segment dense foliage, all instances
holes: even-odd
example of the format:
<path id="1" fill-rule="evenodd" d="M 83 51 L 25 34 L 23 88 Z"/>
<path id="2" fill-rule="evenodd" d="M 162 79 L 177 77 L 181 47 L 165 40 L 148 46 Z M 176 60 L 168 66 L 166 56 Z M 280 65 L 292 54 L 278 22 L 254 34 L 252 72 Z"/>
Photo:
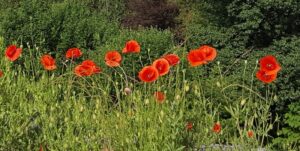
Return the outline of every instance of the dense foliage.
<path id="1" fill-rule="evenodd" d="M 182 93 L 185 107 L 191 109 L 188 120 L 181 116 L 178 120 L 170 114 L 169 121 L 175 127 L 187 120 L 201 121 L 200 116 L 211 117 L 195 125 L 202 126 L 207 122 L 211 122 L 217 117 L 231 124 L 237 120 L 232 115 L 233 111 L 225 106 L 234 106 L 244 101 L 248 102 L 248 109 L 239 112 L 240 118 L 236 124 L 242 127 L 247 127 L 249 109 L 254 110 L 261 98 L 253 97 L 253 93 L 240 87 L 228 87 L 225 92 L 223 88 L 238 81 L 245 85 L 250 86 L 261 95 L 272 95 L 267 92 L 271 89 L 275 91 L 274 102 L 266 102 L 259 105 L 272 105 L 267 111 L 272 113 L 271 117 L 265 119 L 271 123 L 275 122 L 269 133 L 265 135 L 268 141 L 263 141 L 264 145 L 273 143 L 276 149 L 286 150 L 299 149 L 299 125 L 298 116 L 300 93 L 300 1 L 292 0 L 247 0 L 185 0 L 165 1 L 149 0 L 145 1 L 131 0 L 20 0 L 0 0 L 0 33 L 2 37 L 0 41 L 1 49 L 12 43 L 25 46 L 23 47 L 31 53 L 25 53 L 15 65 L 7 64 L 1 61 L 2 65 L 8 68 L 16 68 L 25 75 L 34 75 L 33 81 L 41 79 L 41 83 L 30 83 L 21 77 L 11 76 L 22 82 L 23 86 L 28 85 L 26 92 L 22 92 L 17 98 L 10 92 L 12 88 L 5 85 L 3 81 L 1 86 L 7 89 L 1 89 L 1 100 L 11 100 L 20 99 L 23 104 L 27 100 L 44 99 L 46 103 L 50 104 L 52 98 L 43 98 L 43 95 L 36 95 L 34 87 L 43 88 L 43 84 L 48 81 L 40 78 L 47 76 L 40 71 L 39 60 L 32 60 L 33 57 L 39 57 L 44 53 L 50 53 L 58 60 L 65 61 L 63 54 L 69 47 L 77 47 L 82 49 L 84 53 L 83 59 L 90 58 L 98 62 L 101 67 L 105 65 L 102 56 L 109 50 L 121 50 L 127 40 L 134 39 L 140 42 L 143 50 L 140 56 L 128 55 L 124 57 L 124 69 L 130 77 L 136 78 L 136 72 L 143 66 L 149 64 L 155 59 L 167 53 L 172 52 L 184 56 L 188 50 L 194 49 L 204 44 L 212 45 L 218 49 L 218 63 L 208 65 L 202 68 L 196 69 L 187 68 L 186 58 L 182 58 L 182 63 L 168 83 L 159 88 L 173 91 L 168 88 L 187 89 L 186 84 L 176 81 L 177 76 L 184 80 L 189 79 L 192 89 Z M 267 54 L 271 54 L 277 57 L 282 64 L 282 69 L 276 82 L 267 87 L 262 85 L 257 81 L 246 81 L 253 78 L 253 72 L 257 67 L 257 59 Z M 95 103 L 84 104 L 85 98 L 81 96 L 72 96 L 72 92 L 81 92 L 75 87 L 64 87 L 69 90 L 64 92 L 63 88 L 56 88 L 54 82 L 45 89 L 45 95 L 62 100 L 69 100 L 58 93 L 62 92 L 79 100 L 82 104 L 58 102 L 58 104 L 67 105 L 67 109 L 71 112 L 72 108 L 85 108 L 94 109 Z M 20 129 L 26 126 L 10 130 L 19 136 L 6 136 L 5 141 L 0 146 L 6 143 L 12 146 L 25 146 L 26 143 L 15 140 L 30 137 L 41 137 L 40 124 L 34 123 L 23 133 Z M 194 143 L 190 140 L 200 139 L 205 132 L 196 128 L 200 135 L 188 136 L 172 130 L 173 135 L 168 136 L 167 132 L 163 134 L 177 143 L 199 146 L 203 143 L 213 143 L 204 140 Z M 209 101 L 210 109 L 214 116 L 205 112 L 195 113 L 198 108 L 206 108 L 202 103 L 189 104 L 187 100 L 191 99 L 198 100 L 202 97 Z M 68 112 L 60 113 L 57 106 L 50 109 L 63 115 L 60 119 L 55 119 L 57 125 L 61 125 L 69 132 L 79 130 L 65 124 Z M 122 143 L 129 141 L 120 134 L 99 133 L 95 134 L 100 137 L 107 137 L 122 140 L 118 142 L 104 142 L 109 145 Z M 106 103 L 107 107 L 103 113 L 97 113 L 97 117 L 107 119 L 103 124 L 115 124 L 105 112 L 112 111 Z M 12 121 L 14 126 L 21 123 L 25 125 L 26 121 L 22 115 L 11 115 L 12 113 L 1 113 L 2 122 L 7 115 L 21 118 L 25 121 Z M 120 93 L 116 90 L 112 91 L 110 87 L 116 87 L 113 83 L 106 81 L 109 86 L 97 85 L 113 94 Z M 127 121 L 127 114 L 110 113 L 110 117 L 124 116 L 121 122 Z M 136 92 L 134 99 L 142 100 L 147 98 L 139 98 L 146 88 Z M 46 104 L 37 104 L 35 108 L 42 107 L 45 114 L 49 110 Z M 39 117 L 39 112 L 30 111 L 25 118 L 35 117 L 36 112 Z M 172 149 L 182 147 L 173 144 L 156 149 L 168 148 Z M 94 127 L 86 125 L 86 132 L 94 133 Z M 207 89 L 199 94 L 197 84 Z M 119 70 L 109 71 L 108 75 L 116 75 Z M 77 123 L 73 121 L 76 128 L 87 123 Z M 48 114 L 37 122 L 44 123 L 43 118 L 51 118 Z M 218 142 L 226 142 L 227 136 L 223 138 L 219 138 Z M 64 134 L 77 143 L 76 137 Z M 227 133 L 235 133 L 234 129 L 229 128 Z M 277 114 L 284 123 L 277 122 Z M 159 141 L 171 143 L 161 138 L 153 142 Z M 83 116 L 94 116 L 92 111 Z M 79 112 L 73 115 L 75 119 L 82 113 Z M 37 132 L 38 136 L 29 134 L 32 131 Z M 129 129 L 134 133 L 139 127 Z M 5 129 L 11 125 L 4 125 L 1 130 Z M 153 141 L 154 137 L 150 136 L 146 138 Z M 61 75 L 62 71 L 58 71 L 54 74 Z M 92 92 L 92 96 L 96 96 L 98 92 Z M 235 109 L 247 108 L 243 106 L 239 106 Z M 196 94 L 187 94 L 194 90 Z M 74 82 L 71 76 L 69 82 Z M 64 67 L 64 71 L 71 72 Z M 62 81 L 62 85 L 69 85 Z M 86 91 L 79 94 L 86 95 Z M 137 104 L 141 108 L 144 104 Z M 174 112 L 181 111 L 174 108 Z M 258 119 L 256 115 L 252 120 Z M 249 143 L 258 145 L 253 141 Z M 174 100 L 177 96 L 171 96 Z M 111 99 L 105 99 L 102 103 Z M 29 106 L 35 103 L 29 102 Z M 54 136 L 58 139 L 62 136 Z M 19 148 L 6 148 L 10 149 L 21 149 Z M 14 108 L 9 110 L 15 112 Z M 181 136 L 179 140 L 174 139 Z M 229 140 L 237 139 L 233 137 Z M 1 136 L 8 133 L 4 132 Z"/>

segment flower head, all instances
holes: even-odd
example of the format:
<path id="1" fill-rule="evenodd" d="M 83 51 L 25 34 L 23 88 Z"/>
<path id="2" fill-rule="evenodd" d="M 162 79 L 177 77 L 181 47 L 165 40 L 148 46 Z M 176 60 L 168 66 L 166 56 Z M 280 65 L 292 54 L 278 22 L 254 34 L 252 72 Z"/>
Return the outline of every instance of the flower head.
<path id="1" fill-rule="evenodd" d="M 57 67 L 55 61 L 55 60 L 52 56 L 48 55 L 44 55 L 42 56 L 40 61 L 43 66 L 45 70 L 50 70 L 48 71 L 55 70 Z"/>
<path id="2" fill-rule="evenodd" d="M 105 58 L 106 65 L 110 67 L 116 67 L 120 66 L 122 59 L 122 58 L 121 54 L 117 51 L 113 50 L 115 51 L 110 51 L 106 53 Z"/>
<path id="3" fill-rule="evenodd" d="M 281 69 L 281 67 L 274 56 L 270 55 L 268 55 L 260 59 L 259 64 L 260 62 L 260 70 L 264 71 L 266 75 L 273 75 L 278 73 Z"/>
<path id="4" fill-rule="evenodd" d="M 126 42 L 124 49 L 123 48 L 122 53 L 139 53 L 141 49 L 141 48 L 138 42 L 134 40 L 129 40 L 131 41 Z"/>
<path id="5" fill-rule="evenodd" d="M 187 122 L 186 127 L 187 130 L 192 130 L 193 126 L 193 123 L 191 122 Z"/>
<path id="6" fill-rule="evenodd" d="M 187 58 L 191 66 L 195 67 L 200 65 L 207 64 L 206 55 L 204 51 L 200 51 L 199 49 L 194 49 L 196 50 L 192 50 L 188 53 Z"/>
<path id="7" fill-rule="evenodd" d="M 141 81 L 148 82 L 148 83 L 153 82 L 157 80 L 159 76 L 159 72 L 158 71 L 155 67 L 151 66 L 147 66 L 143 68 L 139 73 L 139 78 Z"/>
<path id="8" fill-rule="evenodd" d="M 11 61 L 13 61 L 17 60 L 20 56 L 22 52 L 22 48 L 17 48 L 17 46 L 15 45 L 11 45 L 7 47 L 6 50 L 5 54 L 6 58 L 7 58 Z"/>
<path id="9" fill-rule="evenodd" d="M 154 67 L 158 70 L 160 76 L 162 76 L 168 74 L 170 67 L 169 63 L 166 59 L 162 58 L 155 60 L 152 65 Z"/>
<path id="10" fill-rule="evenodd" d="M 78 48 L 71 48 L 67 50 L 66 54 L 66 58 L 69 59 L 74 59 L 79 58 L 82 54 L 81 50 Z"/>
<path id="11" fill-rule="evenodd" d="M 199 51 L 203 51 L 205 53 L 205 57 L 207 61 L 212 61 L 216 58 L 217 54 L 217 50 L 216 49 L 212 47 L 207 45 L 204 45 L 198 48 Z"/>
<path id="12" fill-rule="evenodd" d="M 218 123 L 215 123 L 212 130 L 214 131 L 212 132 L 218 133 L 216 134 L 220 133 L 222 128 L 220 122 L 216 122 Z"/>
<path id="13" fill-rule="evenodd" d="M 3 77 L 4 74 L 2 70 L 0 70 L 0 78 Z"/>
<path id="14" fill-rule="evenodd" d="M 96 65 L 92 60 L 86 60 L 82 62 L 82 64 L 76 66 L 75 69 L 75 74 L 80 77 L 89 76 L 93 75 L 94 74 L 99 73 L 101 72 L 101 68 Z"/>
<path id="15" fill-rule="evenodd" d="M 154 93 L 154 96 L 157 102 L 159 103 L 163 103 L 165 99 L 166 98 L 164 93 L 159 91 L 158 91 Z"/>
<path id="16" fill-rule="evenodd" d="M 252 138 L 254 136 L 254 132 L 252 130 L 248 130 L 247 133 L 248 138 Z"/>
<path id="17" fill-rule="evenodd" d="M 180 63 L 180 57 L 179 59 L 178 55 L 174 54 L 168 54 L 162 57 L 168 61 L 170 66 L 174 66 Z"/>
<path id="18" fill-rule="evenodd" d="M 256 77 L 261 81 L 265 83 L 270 83 L 274 81 L 275 79 L 276 81 L 277 75 L 278 74 L 267 75 L 267 73 L 265 71 L 261 70 L 260 70 L 256 73 Z"/>

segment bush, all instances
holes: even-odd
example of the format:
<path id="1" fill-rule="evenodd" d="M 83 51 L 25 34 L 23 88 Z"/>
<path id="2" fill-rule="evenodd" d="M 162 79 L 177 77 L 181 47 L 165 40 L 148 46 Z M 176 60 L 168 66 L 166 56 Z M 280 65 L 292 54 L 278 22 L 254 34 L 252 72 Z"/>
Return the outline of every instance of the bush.
<path id="1" fill-rule="evenodd" d="M 32 45 L 36 44 L 53 52 L 57 50 L 65 50 L 70 47 L 78 47 L 86 49 L 93 49 L 106 41 L 110 35 L 113 35 L 115 30 L 118 29 L 118 24 L 117 19 L 111 21 L 111 14 L 106 14 L 98 10 L 103 8 L 98 8 L 96 9 L 91 7 L 91 2 L 95 2 L 95 6 L 101 5 L 102 1 L 92 1 L 88 0 L 84 1 L 69 0 L 61 2 L 57 2 L 52 0 L 45 1 L 31 0 L 26 0 L 19 2 L 18 6 L 10 7 L 4 10 L 6 12 L 1 22 L 1 33 L 6 40 L 6 45 L 15 41 L 24 45 L 28 44 Z M 118 2 L 115 6 L 120 6 Z M 121 12 L 115 12 L 119 14 Z"/>

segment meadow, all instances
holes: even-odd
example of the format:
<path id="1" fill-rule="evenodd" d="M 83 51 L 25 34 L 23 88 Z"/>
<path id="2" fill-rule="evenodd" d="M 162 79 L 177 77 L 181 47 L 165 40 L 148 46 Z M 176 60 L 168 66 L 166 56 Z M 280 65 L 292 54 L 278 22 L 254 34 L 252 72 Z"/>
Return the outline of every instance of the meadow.
<path id="1" fill-rule="evenodd" d="M 55 150 L 80 150 L 84 151 L 101 150 L 106 151 L 133 150 L 172 150 L 295 150 L 299 149 L 299 98 L 299 69 L 300 49 L 298 24 L 287 28 L 276 26 L 277 34 L 272 33 L 267 27 L 256 26 L 254 22 L 255 18 L 244 24 L 236 22 L 245 16 L 256 14 L 258 10 L 251 10 L 237 15 L 237 0 L 225 2 L 210 2 L 200 0 L 207 5 L 199 6 L 197 1 L 187 2 L 180 0 L 156 2 L 130 2 L 119 0 L 108 1 L 104 0 L 87 0 L 83 1 L 69 0 L 47 0 L 43 2 L 35 0 L 14 1 L 3 2 L 0 15 L 0 48 L 2 55 L 0 53 L 0 150 L 38 150 L 42 151 Z M 169 21 L 155 20 L 150 23 L 148 19 L 156 9 L 152 6 L 161 5 L 158 12 L 165 11 L 171 14 L 162 19 Z M 283 5 L 296 13 L 282 17 L 300 19 L 295 14 L 300 13 L 294 1 Z M 264 12 L 264 6 L 268 5 L 276 10 L 277 6 L 263 1 L 249 4 Z M 227 18 L 217 10 L 209 12 L 211 17 L 205 18 L 212 6 L 216 8 L 226 4 Z M 271 22 L 279 25 L 287 23 L 282 20 Z M 137 9 L 136 5 L 140 8 L 149 7 L 149 12 Z M 265 41 L 258 39 L 266 34 L 268 38 L 264 37 Z M 229 24 L 232 20 L 236 21 L 234 26 Z M 255 28 L 261 29 L 257 34 Z M 235 20 L 233 16 L 241 17 Z M 203 8 L 202 12 L 197 10 Z"/>

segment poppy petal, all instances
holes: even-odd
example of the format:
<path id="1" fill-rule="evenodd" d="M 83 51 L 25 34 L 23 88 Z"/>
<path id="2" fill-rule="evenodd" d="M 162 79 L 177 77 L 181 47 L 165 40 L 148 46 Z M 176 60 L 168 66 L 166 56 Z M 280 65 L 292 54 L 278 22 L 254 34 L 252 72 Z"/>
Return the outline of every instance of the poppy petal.
<path id="1" fill-rule="evenodd" d="M 151 66 L 147 66 L 143 68 L 139 73 L 139 78 L 140 80 L 148 83 L 153 82 L 157 80 L 159 76 L 159 72 L 158 71 L 155 67 Z"/>
<path id="2" fill-rule="evenodd" d="M 158 71 L 160 76 L 162 76 L 168 74 L 170 67 L 169 63 L 166 59 L 162 58 L 160 59 L 158 59 L 153 62 L 152 66 L 156 68 Z"/>

